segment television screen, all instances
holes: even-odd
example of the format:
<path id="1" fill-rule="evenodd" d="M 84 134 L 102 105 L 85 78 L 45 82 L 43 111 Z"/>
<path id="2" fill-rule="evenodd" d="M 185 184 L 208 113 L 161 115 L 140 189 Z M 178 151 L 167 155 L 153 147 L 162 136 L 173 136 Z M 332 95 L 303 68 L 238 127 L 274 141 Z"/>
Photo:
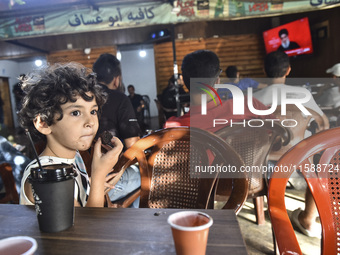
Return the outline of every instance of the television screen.
<path id="1" fill-rule="evenodd" d="M 294 56 L 304 54 L 310 54 L 313 52 L 311 35 L 308 18 L 307 17 L 285 24 L 263 32 L 263 36 L 266 50 L 267 53 L 278 50 L 281 50 L 286 52 L 288 56 Z"/>

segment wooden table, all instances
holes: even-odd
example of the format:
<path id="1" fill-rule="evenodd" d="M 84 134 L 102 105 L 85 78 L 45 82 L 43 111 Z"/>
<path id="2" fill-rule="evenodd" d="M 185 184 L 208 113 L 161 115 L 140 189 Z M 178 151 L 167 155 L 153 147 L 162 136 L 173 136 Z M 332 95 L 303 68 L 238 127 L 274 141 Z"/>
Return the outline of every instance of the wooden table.
<path id="1" fill-rule="evenodd" d="M 35 254 L 46 254 L 50 255 L 59 254 L 68 254 L 77 255 L 96 254 L 94 255 L 105 254 L 175 254 L 175 250 L 170 227 L 167 222 L 167 219 L 170 214 L 181 210 L 173 209 L 134 209 L 130 208 L 124 209 L 102 208 L 75 208 L 75 221 L 74 226 L 67 230 L 57 233 L 46 233 L 40 232 L 34 207 L 31 206 L 0 204 L 0 239 L 12 236 L 23 235 L 31 236 L 37 240 L 38 244 L 38 249 Z M 240 231 L 239 225 L 233 210 L 198 210 L 207 213 L 212 216 L 214 223 L 210 229 L 207 250 L 207 254 L 211 254 L 215 255 L 222 254 L 247 254 L 246 247 Z"/>

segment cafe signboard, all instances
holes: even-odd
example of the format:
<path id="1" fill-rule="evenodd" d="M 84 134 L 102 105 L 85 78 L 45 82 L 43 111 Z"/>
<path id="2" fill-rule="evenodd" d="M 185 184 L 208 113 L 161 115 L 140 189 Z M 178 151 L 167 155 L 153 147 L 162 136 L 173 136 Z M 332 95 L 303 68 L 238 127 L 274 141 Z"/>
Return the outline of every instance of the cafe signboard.
<path id="1" fill-rule="evenodd" d="M 117 4 L 110 6 L 101 6 L 97 8 L 93 8 L 88 6 L 81 9 L 73 9 L 65 11 L 59 11 L 43 13 L 37 13 L 33 15 L 21 16 L 8 16 L 8 18 L 0 18 L 0 39 L 4 40 L 9 39 L 36 36 L 74 33 L 96 31 L 100 31 L 125 28 L 161 24 L 165 24 L 205 20 L 228 20 L 288 13 L 307 11 L 338 6 L 340 2 L 340 0 L 312 0 L 290 1 L 266 1 L 250 0 L 246 1 L 228 0 L 179 0 L 173 2 L 173 5 L 168 2 L 144 2 L 133 4 Z"/>

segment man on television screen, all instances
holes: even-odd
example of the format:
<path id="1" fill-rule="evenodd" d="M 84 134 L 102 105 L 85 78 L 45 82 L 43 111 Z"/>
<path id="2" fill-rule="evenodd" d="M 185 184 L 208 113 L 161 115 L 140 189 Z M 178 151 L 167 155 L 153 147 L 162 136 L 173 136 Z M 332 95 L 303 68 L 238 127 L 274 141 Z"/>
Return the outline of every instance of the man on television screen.
<path id="1" fill-rule="evenodd" d="M 278 49 L 278 50 L 283 51 L 291 50 L 295 49 L 300 48 L 299 44 L 295 42 L 289 40 L 288 31 L 288 30 L 284 28 L 279 31 L 279 36 L 281 40 L 281 44 Z"/>

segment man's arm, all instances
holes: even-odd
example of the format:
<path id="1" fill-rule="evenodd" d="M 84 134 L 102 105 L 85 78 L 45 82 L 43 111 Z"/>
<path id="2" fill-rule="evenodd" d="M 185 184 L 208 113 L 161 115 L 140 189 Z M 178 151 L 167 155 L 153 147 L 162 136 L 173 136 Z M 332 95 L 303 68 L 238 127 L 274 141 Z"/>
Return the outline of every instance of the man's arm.
<path id="1" fill-rule="evenodd" d="M 143 101 L 142 96 L 140 102 L 140 103 L 138 107 L 137 108 L 137 112 L 141 112 L 145 106 L 144 99 Z"/>
<path id="2" fill-rule="evenodd" d="M 124 139 L 124 144 L 125 142 L 126 149 L 130 148 L 130 147 L 141 138 L 138 137 L 132 137 Z"/>

